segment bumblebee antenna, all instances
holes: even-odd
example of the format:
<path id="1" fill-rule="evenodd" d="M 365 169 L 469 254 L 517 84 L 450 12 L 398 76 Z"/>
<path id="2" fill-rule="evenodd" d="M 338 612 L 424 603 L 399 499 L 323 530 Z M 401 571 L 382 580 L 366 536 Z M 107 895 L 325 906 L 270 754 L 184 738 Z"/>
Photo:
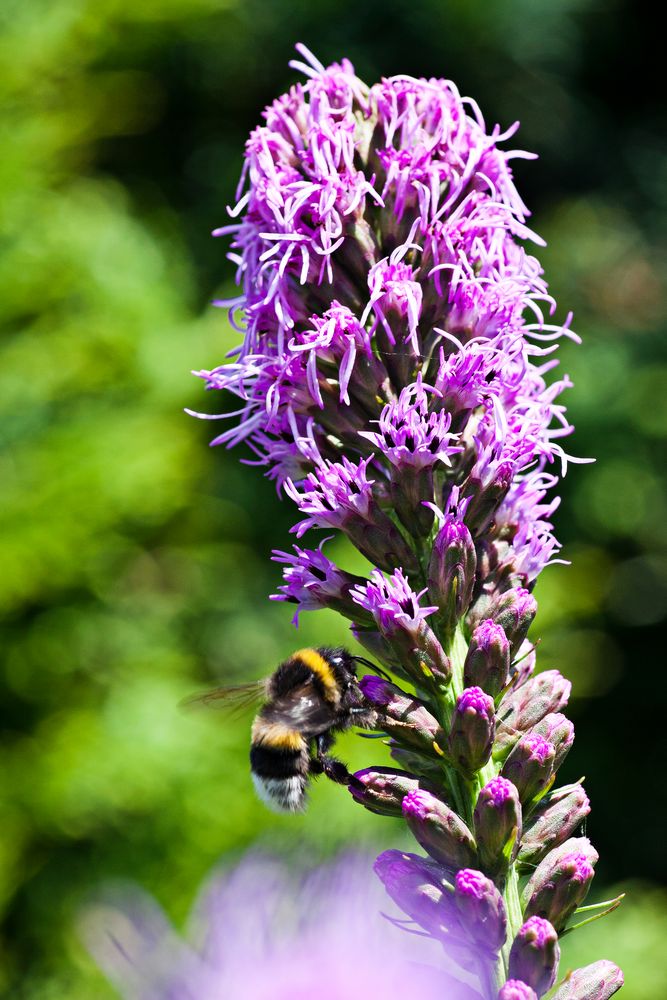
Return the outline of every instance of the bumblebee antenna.
<path id="1" fill-rule="evenodd" d="M 369 668 L 379 676 L 388 681 L 391 682 L 391 678 L 388 673 L 378 666 L 362 656 L 352 655 L 351 659 L 356 662 Z"/>

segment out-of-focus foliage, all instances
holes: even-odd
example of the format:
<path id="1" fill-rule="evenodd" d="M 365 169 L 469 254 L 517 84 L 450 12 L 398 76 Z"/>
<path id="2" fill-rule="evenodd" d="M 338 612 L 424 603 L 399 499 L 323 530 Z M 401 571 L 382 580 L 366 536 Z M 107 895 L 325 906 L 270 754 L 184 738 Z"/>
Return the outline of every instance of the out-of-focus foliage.
<path id="1" fill-rule="evenodd" d="M 588 831 L 600 849 L 602 879 L 664 879 L 663 804 L 651 809 L 653 783 L 646 740 L 662 726 L 665 681 L 658 650 L 667 604 L 667 520 L 664 488 L 667 382 L 664 321 L 664 229 L 667 171 L 658 97 L 648 88 L 647 67 L 658 58 L 658 40 L 644 34 L 638 5 L 567 0 L 543 6 L 516 0 L 496 5 L 426 0 L 414 6 L 388 2 L 237 0 L 5 0 L 1 11 L 0 299 L 4 316 L 0 382 L 0 602 L 2 647 L 0 897 L 4 926 L 0 947 L 0 992 L 36 1000 L 84 1000 L 111 995 L 74 937 L 74 916 L 85 898 L 108 876 L 140 881 L 179 920 L 203 876 L 219 858 L 261 838 L 279 850 L 327 853 L 352 837 L 387 847 L 398 835 L 393 825 L 354 808 L 342 791 L 319 782 L 308 815 L 297 819 L 273 818 L 253 799 L 247 776 L 247 720 L 180 711 L 177 702 L 195 689 L 263 674 L 295 645 L 288 608 L 266 601 L 280 579 L 269 550 L 287 545 L 290 512 L 257 470 L 239 465 L 239 455 L 205 448 L 211 429 L 183 416 L 183 406 L 206 407 L 189 369 L 218 363 L 235 338 L 208 300 L 231 275 L 221 244 L 208 238 L 232 196 L 244 139 L 265 104 L 295 77 L 287 68 L 294 41 L 305 40 L 324 61 L 348 55 L 367 79 L 394 72 L 449 76 L 480 102 L 489 121 L 524 120 L 521 143 L 542 155 L 539 165 L 519 165 L 520 181 L 550 247 L 542 257 L 560 302 L 574 308 L 584 347 L 564 352 L 577 386 L 569 401 L 579 431 L 573 450 L 599 458 L 595 466 L 572 470 L 558 523 L 572 567 L 548 569 L 538 588 L 543 665 L 559 667 L 575 681 L 578 740 L 567 766 L 573 778 L 585 770 L 594 807 Z M 628 967 L 627 1000 L 662 995 L 655 986 L 667 905 L 659 891 L 637 886 L 619 914 L 572 937 L 577 963 L 602 954 Z M 347 641 L 340 621 L 325 614 L 305 618 L 297 642 Z M 368 744 L 350 736 L 342 753 L 360 766 L 368 757 Z"/>

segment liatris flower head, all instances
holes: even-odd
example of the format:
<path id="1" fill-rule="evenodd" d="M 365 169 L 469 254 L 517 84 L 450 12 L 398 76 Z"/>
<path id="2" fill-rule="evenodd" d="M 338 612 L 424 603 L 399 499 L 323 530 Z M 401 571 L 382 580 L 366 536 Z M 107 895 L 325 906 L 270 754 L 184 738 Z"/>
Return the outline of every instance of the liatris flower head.
<path id="1" fill-rule="evenodd" d="M 470 831 L 454 810 L 430 792 L 422 790 L 415 790 L 406 795 L 402 803 L 402 812 L 414 836 L 431 857 L 448 869 L 455 870 L 464 867 L 473 867 L 476 857 L 474 839 Z"/>
<path id="2" fill-rule="evenodd" d="M 480 871 L 473 869 L 460 869 L 456 874 L 454 884 L 454 900 L 466 933 L 477 948 L 495 953 L 499 952 L 505 942 L 507 922 L 502 896 L 492 881 Z"/>
<path id="3" fill-rule="evenodd" d="M 510 643 L 512 654 L 516 653 L 524 639 L 537 611 L 537 604 L 533 595 L 524 588 L 519 587 L 507 591 L 498 597 L 494 603 L 488 608 L 488 617 L 503 629 Z"/>
<path id="4" fill-rule="evenodd" d="M 554 748 L 554 773 L 559 768 L 571 748 L 574 741 L 574 727 L 571 721 L 562 714 L 558 712 L 546 715 L 533 729 L 533 733 L 546 739 Z"/>
<path id="5" fill-rule="evenodd" d="M 546 919 L 532 915 L 520 928 L 512 944 L 509 960 L 509 974 L 511 979 L 519 979 L 533 988 L 538 997 L 543 996 L 555 982 L 560 954 L 557 931 Z"/>
<path id="6" fill-rule="evenodd" d="M 548 852 L 570 838 L 590 812 L 589 798 L 580 783 L 556 789 L 545 797 L 531 813 L 522 838 L 519 854 L 519 861 L 533 865 L 541 861 Z"/>
<path id="7" fill-rule="evenodd" d="M 370 581 L 351 590 L 349 595 L 365 611 L 373 616 L 381 635 L 398 653 L 398 672 L 419 684 L 435 676 L 443 683 L 447 681 L 451 672 L 450 663 L 438 639 L 425 620 L 438 608 L 432 605 L 422 606 L 420 601 L 426 591 L 415 592 L 404 572 L 399 568 L 387 577 L 378 570 L 372 572 Z M 394 658 L 389 665 L 397 670 L 397 662 Z M 359 639 L 363 642 L 365 637 L 359 632 Z"/>
<path id="8" fill-rule="evenodd" d="M 449 748 L 451 756 L 456 765 L 466 774 L 471 774 L 483 766 L 490 757 L 495 731 L 495 707 L 493 699 L 478 687 L 472 687 L 464 690 L 458 698 L 454 710 L 449 737 Z"/>
<path id="9" fill-rule="evenodd" d="M 569 839 L 549 853 L 540 863 L 524 889 L 524 916 L 536 915 L 546 917 L 559 931 L 564 928 L 577 907 L 581 905 L 586 897 L 594 875 L 594 868 L 599 856 L 586 837 Z"/>
<path id="10" fill-rule="evenodd" d="M 274 560 L 285 565 L 284 584 L 278 588 L 279 593 L 271 596 L 273 600 L 286 601 L 296 604 L 297 608 L 293 622 L 297 625 L 300 612 L 330 607 L 349 617 L 360 621 L 363 617 L 363 613 L 350 597 L 351 588 L 364 583 L 363 578 L 348 573 L 342 570 L 325 556 L 321 545 L 317 550 L 307 549 L 295 546 L 293 554 L 275 549 L 273 556 Z M 368 623 L 372 620 L 368 615 Z"/>
<path id="11" fill-rule="evenodd" d="M 512 782 L 498 775 L 489 781 L 480 791 L 474 809 L 474 833 L 480 858 L 486 870 L 494 874 L 505 870 L 517 852 L 521 837 L 522 823 L 522 810 L 518 791 Z"/>
<path id="12" fill-rule="evenodd" d="M 546 790 L 551 781 L 554 770 L 555 746 L 534 731 L 521 737 L 505 762 L 502 769 L 502 776 L 511 781 L 518 790 L 522 805 L 526 805 Z"/>
<path id="13" fill-rule="evenodd" d="M 348 788 L 354 799 L 370 811 L 383 815 L 401 816 L 403 799 L 410 793 L 421 787 L 419 778 L 407 772 L 385 767 L 373 767 L 357 771 L 350 782 Z"/>
<path id="14" fill-rule="evenodd" d="M 498 721 L 494 751 L 494 758 L 503 759 L 522 734 L 533 729 L 549 714 L 557 714 L 559 709 L 567 704 L 571 690 L 571 683 L 556 670 L 547 670 L 529 679 L 519 687 L 511 690 L 502 700 L 498 708 Z"/>
<path id="15" fill-rule="evenodd" d="M 453 514 L 449 514 L 443 517 L 442 523 L 434 541 L 428 569 L 429 589 L 429 597 L 438 605 L 441 627 L 446 635 L 452 634 L 459 620 L 467 610 L 471 600 L 477 561 L 472 537 L 466 525 Z"/>
<path id="16" fill-rule="evenodd" d="M 502 627 L 490 619 L 486 619 L 479 624 L 472 634 L 464 665 L 464 682 L 466 687 L 479 686 L 488 694 L 495 698 L 502 691 L 508 680 L 510 664 L 510 652 L 508 640 Z"/>

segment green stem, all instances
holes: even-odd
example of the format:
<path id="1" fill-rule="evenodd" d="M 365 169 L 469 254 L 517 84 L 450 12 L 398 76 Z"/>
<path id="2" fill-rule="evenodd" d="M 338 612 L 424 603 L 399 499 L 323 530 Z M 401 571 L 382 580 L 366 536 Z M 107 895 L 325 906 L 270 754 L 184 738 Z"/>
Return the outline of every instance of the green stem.
<path id="1" fill-rule="evenodd" d="M 507 918 L 507 937 L 502 953 L 502 958 L 505 974 L 507 974 L 509 965 L 509 952 L 514 939 L 523 922 L 523 914 L 520 900 L 517 869 L 514 863 L 509 869 L 503 893 Z"/>

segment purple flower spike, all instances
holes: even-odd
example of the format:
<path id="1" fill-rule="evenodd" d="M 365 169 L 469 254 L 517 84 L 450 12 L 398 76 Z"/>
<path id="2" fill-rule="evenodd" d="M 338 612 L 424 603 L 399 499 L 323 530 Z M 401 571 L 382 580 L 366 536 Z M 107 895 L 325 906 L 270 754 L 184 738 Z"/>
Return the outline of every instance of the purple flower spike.
<path id="1" fill-rule="evenodd" d="M 537 995 L 533 989 L 525 983 L 519 980 L 511 979 L 506 982 L 501 988 L 498 994 L 497 1000 L 538 1000 Z"/>
<path id="2" fill-rule="evenodd" d="M 613 963 L 607 960 L 601 960 L 576 970 L 568 974 L 553 996 L 552 1000 L 607 1000 L 620 990 L 624 983 L 624 977 L 622 971 Z"/>
<path id="3" fill-rule="evenodd" d="M 548 854 L 538 866 L 525 888 L 523 894 L 525 916 L 539 915 L 548 919 L 560 933 L 564 928 L 577 907 L 581 905 L 587 894 L 594 875 L 594 866 L 599 856 L 586 837 L 569 839 Z"/>
<path id="4" fill-rule="evenodd" d="M 506 685 L 509 672 L 510 648 L 503 629 L 489 618 L 479 624 L 473 633 L 464 665 L 464 683 L 466 687 L 479 686 L 494 699 Z"/>
<path id="5" fill-rule="evenodd" d="M 517 789 L 511 782 L 499 776 L 490 780 L 480 791 L 474 811 L 474 832 L 480 859 L 485 870 L 493 874 L 502 873 L 516 854 L 521 835 L 522 821 L 522 810 Z"/>
<path id="6" fill-rule="evenodd" d="M 378 870 L 409 917 L 448 946 L 463 971 L 479 979 L 479 993 L 491 1000 L 503 978 L 497 957 L 504 933 L 502 892 L 516 932 L 516 875 L 531 875 L 522 900 L 525 924 L 514 942 L 514 963 L 500 1000 L 531 1000 L 544 992 L 553 933 L 536 943 L 545 921 L 562 931 L 586 895 L 597 856 L 586 839 L 571 839 L 590 806 L 580 785 L 549 794 L 574 737 L 573 725 L 563 714 L 571 684 L 556 670 L 535 673 L 535 648 L 526 638 L 538 608 L 532 590 L 543 567 L 560 560 L 552 520 L 559 501 L 554 491 L 570 459 L 561 442 L 573 431 L 560 397 L 571 381 L 555 375 L 557 339 L 577 335 L 550 320 L 556 307 L 527 241 L 540 242 L 527 226 L 528 212 L 514 187 L 510 160 L 521 152 L 502 150 L 515 129 L 487 131 L 480 112 L 450 81 L 396 76 L 367 87 L 346 59 L 327 68 L 299 45 L 304 80 L 269 106 L 249 139 L 231 222 L 214 233 L 230 236 L 239 294 L 229 302 L 231 324 L 245 335 L 227 364 L 200 373 L 208 388 L 229 392 L 239 401 L 215 443 L 244 444 L 298 511 L 292 531 L 299 540 L 310 529 L 341 533 L 373 567 L 367 580 L 343 571 L 315 547 L 275 553 L 284 575 L 274 599 L 295 604 L 296 612 L 331 607 L 352 621 L 352 634 L 402 685 L 372 675 L 360 681 L 367 711 L 354 717 L 386 740 L 396 767 L 366 767 L 350 779 L 349 793 L 370 812 L 402 817 L 432 860 L 386 855 Z"/>
<path id="7" fill-rule="evenodd" d="M 547 790 L 554 771 L 555 747 L 536 732 L 531 732 L 521 737 L 504 764 L 501 775 L 516 785 L 523 807 Z"/>
<path id="8" fill-rule="evenodd" d="M 537 916 L 532 916 L 522 925 L 512 944 L 509 960 L 509 974 L 511 978 L 519 979 L 532 987 L 538 997 L 542 997 L 555 982 L 560 956 L 557 932 L 547 919 Z"/>
<path id="9" fill-rule="evenodd" d="M 465 931 L 475 945 L 485 952 L 498 953 L 505 942 L 507 922 L 504 904 L 501 895 L 492 880 L 479 871 L 472 869 L 460 869 L 455 876 L 455 902 Z"/>
<path id="10" fill-rule="evenodd" d="M 472 774 L 487 762 L 490 756 L 495 732 L 495 707 L 493 699 L 477 686 L 465 689 L 458 698 L 452 719 L 449 737 L 449 748 L 451 756 L 456 765 L 466 774 Z"/>
<path id="11" fill-rule="evenodd" d="M 472 834 L 463 822 L 451 808 L 431 793 L 419 789 L 409 793 L 403 800 L 402 807 L 403 814 L 414 836 L 431 857 L 449 869 L 456 870 L 465 867 L 472 867 L 475 860 L 475 844 Z"/>

